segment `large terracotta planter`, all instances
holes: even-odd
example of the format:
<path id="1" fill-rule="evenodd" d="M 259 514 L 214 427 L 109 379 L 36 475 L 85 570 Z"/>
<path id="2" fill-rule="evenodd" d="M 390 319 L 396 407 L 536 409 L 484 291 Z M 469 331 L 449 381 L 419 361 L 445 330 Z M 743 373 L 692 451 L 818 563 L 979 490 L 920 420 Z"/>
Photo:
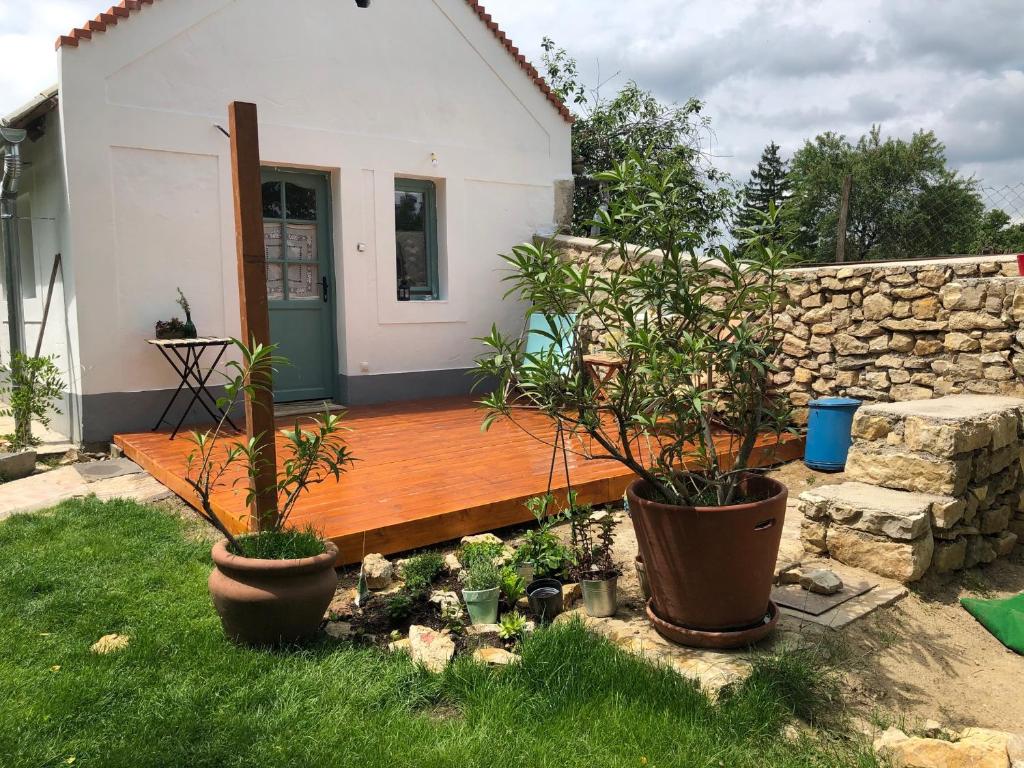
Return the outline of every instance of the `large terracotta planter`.
<path id="1" fill-rule="evenodd" d="M 328 540 L 325 553 L 312 557 L 289 560 L 250 559 L 234 555 L 228 551 L 226 540 L 214 545 L 212 555 L 215 567 L 208 580 L 209 589 L 226 634 L 233 641 L 250 645 L 267 645 L 299 641 L 317 633 L 336 588 L 338 579 L 334 568 L 338 552 L 337 547 Z"/>
<path id="2" fill-rule="evenodd" d="M 725 507 L 680 507 L 650 501 L 647 482 L 637 479 L 627 490 L 630 511 L 651 594 L 647 613 L 657 631 L 675 642 L 708 647 L 738 647 L 755 642 L 771 632 L 779 613 L 769 599 L 786 510 L 787 488 L 776 480 L 749 474 L 743 481 L 747 491 L 765 495 L 762 501 Z"/>

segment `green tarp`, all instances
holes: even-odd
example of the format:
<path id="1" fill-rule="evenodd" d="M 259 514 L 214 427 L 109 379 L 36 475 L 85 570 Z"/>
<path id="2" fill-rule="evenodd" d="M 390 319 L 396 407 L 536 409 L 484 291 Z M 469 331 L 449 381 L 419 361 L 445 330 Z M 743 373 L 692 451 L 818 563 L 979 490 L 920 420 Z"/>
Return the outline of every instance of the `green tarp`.
<path id="1" fill-rule="evenodd" d="M 1013 597 L 1004 599 L 989 599 L 961 598 L 961 604 L 970 613 L 990 632 L 1006 646 L 1018 653 L 1024 655 L 1024 592 Z"/>

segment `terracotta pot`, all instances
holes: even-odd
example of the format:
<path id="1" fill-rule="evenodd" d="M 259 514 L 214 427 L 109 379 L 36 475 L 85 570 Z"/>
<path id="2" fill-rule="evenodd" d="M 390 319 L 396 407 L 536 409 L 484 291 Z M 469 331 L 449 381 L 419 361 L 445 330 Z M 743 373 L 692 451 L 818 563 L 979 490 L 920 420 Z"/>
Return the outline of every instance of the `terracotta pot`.
<path id="1" fill-rule="evenodd" d="M 325 542 L 326 552 L 312 557 L 286 560 L 251 559 L 230 554 L 225 540 L 213 546 L 212 555 L 215 566 L 208 580 L 209 590 L 227 636 L 233 641 L 250 645 L 266 645 L 293 642 L 312 636 L 317 632 L 335 592 L 338 580 L 334 567 L 338 554 L 337 547 L 330 541 Z"/>
<path id="2" fill-rule="evenodd" d="M 661 622 L 654 622 L 656 630 L 665 634 L 663 623 L 686 629 L 689 637 L 694 631 L 714 633 L 716 647 L 727 645 L 721 636 L 734 633 L 749 642 L 751 629 L 759 630 L 769 625 L 776 616 L 769 608 L 772 583 L 785 515 L 788 490 L 781 483 L 763 476 L 747 475 L 742 481 L 746 491 L 766 495 L 762 501 L 723 507 L 684 507 L 663 504 L 647 500 L 651 494 L 645 481 L 637 480 L 628 488 L 631 515 L 651 595 L 650 610 Z"/>

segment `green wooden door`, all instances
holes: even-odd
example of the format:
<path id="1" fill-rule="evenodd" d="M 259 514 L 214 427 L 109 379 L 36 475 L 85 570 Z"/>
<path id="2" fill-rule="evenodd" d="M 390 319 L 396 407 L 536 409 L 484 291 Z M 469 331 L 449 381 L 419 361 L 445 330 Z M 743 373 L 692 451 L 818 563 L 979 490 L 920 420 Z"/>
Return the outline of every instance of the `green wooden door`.
<path id="1" fill-rule="evenodd" d="M 290 365 L 281 367 L 274 377 L 275 401 L 282 402 L 333 398 L 335 378 L 334 307 L 336 294 L 331 266 L 331 235 L 327 177 L 321 174 L 264 169 L 262 175 L 262 193 L 271 339 L 278 347 L 278 353 L 289 359 Z"/>

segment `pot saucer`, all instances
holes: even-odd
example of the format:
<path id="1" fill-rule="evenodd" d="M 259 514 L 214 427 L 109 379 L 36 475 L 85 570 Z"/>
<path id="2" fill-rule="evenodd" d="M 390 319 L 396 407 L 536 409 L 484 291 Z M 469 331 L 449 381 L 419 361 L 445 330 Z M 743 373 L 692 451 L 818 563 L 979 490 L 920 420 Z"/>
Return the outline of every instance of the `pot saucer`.
<path id="1" fill-rule="evenodd" d="M 654 612 L 652 605 L 653 601 L 649 600 L 646 606 L 646 613 L 656 631 L 662 636 L 671 641 L 685 646 L 716 649 L 727 649 L 749 646 L 761 640 L 773 631 L 778 622 L 780 614 L 774 602 L 768 601 L 768 620 L 749 627 L 723 631 L 702 630 L 674 624 L 663 619 Z"/>

